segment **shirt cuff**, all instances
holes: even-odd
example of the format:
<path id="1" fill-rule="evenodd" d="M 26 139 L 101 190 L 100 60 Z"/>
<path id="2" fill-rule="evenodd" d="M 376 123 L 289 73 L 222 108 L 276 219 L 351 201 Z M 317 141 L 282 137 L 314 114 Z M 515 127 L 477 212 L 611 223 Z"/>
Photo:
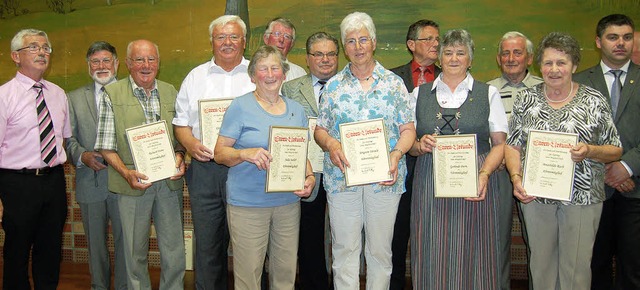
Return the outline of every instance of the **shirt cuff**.
<path id="1" fill-rule="evenodd" d="M 634 176 L 633 171 L 623 160 L 620 160 L 620 162 L 625 168 L 629 174 L 630 176 Z"/>

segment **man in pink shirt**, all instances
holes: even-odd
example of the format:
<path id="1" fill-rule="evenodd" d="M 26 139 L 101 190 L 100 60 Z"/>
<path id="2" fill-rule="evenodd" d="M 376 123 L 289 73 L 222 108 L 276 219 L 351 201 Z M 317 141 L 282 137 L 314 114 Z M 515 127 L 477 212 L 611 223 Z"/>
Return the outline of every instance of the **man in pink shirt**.
<path id="1" fill-rule="evenodd" d="M 66 190 L 63 165 L 67 158 L 63 144 L 63 139 L 71 137 L 71 130 L 68 116 L 68 107 L 65 93 L 60 87 L 42 78 L 48 66 L 52 49 L 46 33 L 36 29 L 25 29 L 18 32 L 11 41 L 11 57 L 18 69 L 15 77 L 0 87 L 0 219 L 5 232 L 3 278 L 3 289 L 21 290 L 31 289 L 28 270 L 30 253 L 32 260 L 32 277 L 35 289 L 56 289 L 58 284 L 61 258 L 62 233 L 67 213 Z"/>

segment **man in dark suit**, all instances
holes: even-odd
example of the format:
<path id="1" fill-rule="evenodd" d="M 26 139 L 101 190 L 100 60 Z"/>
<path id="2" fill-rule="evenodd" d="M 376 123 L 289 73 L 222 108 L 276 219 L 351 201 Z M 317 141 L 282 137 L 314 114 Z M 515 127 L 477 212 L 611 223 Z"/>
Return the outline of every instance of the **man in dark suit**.
<path id="1" fill-rule="evenodd" d="M 316 185 L 310 197 L 302 199 L 298 255 L 299 271 L 299 288 L 305 290 L 314 289 L 330 289 L 324 248 L 325 234 L 326 193 L 322 184 L 322 164 L 312 164 L 316 177 Z M 306 75 L 284 83 L 281 90 L 283 95 L 292 99 L 302 104 L 307 115 L 311 117 L 318 117 L 318 105 L 326 82 L 337 73 L 339 46 L 336 38 L 324 32 L 318 32 L 311 35 L 307 40 L 306 45 L 307 55 L 306 60 L 310 73 Z M 322 152 L 318 146 L 318 152 Z M 317 146 L 315 143 L 310 146 Z"/>
<path id="2" fill-rule="evenodd" d="M 413 59 L 410 62 L 402 66 L 390 69 L 395 73 L 402 78 L 408 91 L 411 92 L 420 85 L 425 83 L 432 82 L 440 74 L 441 69 L 434 64 L 438 61 L 439 31 L 439 26 L 436 22 L 426 19 L 422 19 L 410 25 L 406 37 L 406 45 Z M 408 241 L 410 236 L 410 219 L 413 176 L 416 158 L 407 154 L 407 177 L 405 182 L 406 192 L 403 194 L 399 203 L 394 229 L 392 244 L 392 259 L 393 267 L 391 276 L 390 287 L 391 290 L 400 289 L 404 289 L 406 284 L 405 274 L 406 272 L 406 258 L 408 245 Z"/>
<path id="3" fill-rule="evenodd" d="M 638 175 L 640 171 L 640 137 L 637 127 L 640 122 L 640 67 L 630 61 L 634 35 L 634 24 L 630 18 L 621 14 L 613 14 L 603 18 L 597 23 L 595 43 L 601 51 L 601 62 L 575 75 L 573 80 L 599 90 L 602 94 L 611 98 L 614 121 L 619 133 L 623 146 L 623 155 L 620 160 L 606 164 L 605 178 L 607 199 L 604 203 L 598 231 L 594 245 L 592 263 L 592 289 L 640 289 L 640 249 L 637 244 L 640 239 L 640 189 Z M 613 281 L 612 260 L 615 256 L 615 281 Z"/>
<path id="4" fill-rule="evenodd" d="M 83 225 L 89 249 L 89 267 L 91 275 L 91 289 L 110 289 L 111 278 L 109 248 L 107 244 L 110 220 L 113 236 L 115 257 L 114 274 L 114 289 L 127 289 L 126 278 L 126 268 L 124 262 L 122 232 L 116 194 L 109 192 L 107 185 L 107 172 L 105 163 L 100 153 L 93 150 L 95 144 L 100 100 L 104 86 L 115 81 L 118 65 L 117 53 L 115 47 L 105 41 L 98 41 L 91 44 L 86 55 L 90 75 L 94 81 L 69 93 L 68 97 L 72 137 L 66 140 L 66 147 L 70 162 L 76 167 L 76 200 L 80 206 Z"/>

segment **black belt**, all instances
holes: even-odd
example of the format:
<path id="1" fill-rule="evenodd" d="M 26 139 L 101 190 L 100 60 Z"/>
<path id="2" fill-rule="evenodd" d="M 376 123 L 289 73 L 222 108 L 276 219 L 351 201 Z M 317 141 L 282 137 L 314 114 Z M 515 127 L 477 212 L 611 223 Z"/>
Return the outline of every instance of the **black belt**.
<path id="1" fill-rule="evenodd" d="M 40 176 L 47 175 L 53 172 L 53 171 L 62 167 L 62 165 L 56 165 L 58 166 L 50 167 L 46 167 L 34 169 L 29 169 L 25 168 L 19 169 L 8 169 L 0 168 L 0 172 L 11 173 L 27 175 L 31 175 Z"/>

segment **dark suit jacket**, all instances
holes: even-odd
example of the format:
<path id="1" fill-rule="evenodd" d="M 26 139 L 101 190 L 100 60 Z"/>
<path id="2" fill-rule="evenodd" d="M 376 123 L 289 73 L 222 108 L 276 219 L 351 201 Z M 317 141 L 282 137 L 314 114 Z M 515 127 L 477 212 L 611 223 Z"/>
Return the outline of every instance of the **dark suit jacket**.
<path id="1" fill-rule="evenodd" d="M 635 191 L 627 193 L 623 193 L 624 196 L 636 198 L 640 198 L 640 186 L 639 182 L 640 170 L 640 131 L 638 127 L 640 124 L 640 67 L 631 62 L 628 71 L 621 93 L 616 116 L 614 116 L 614 121 L 617 129 L 620 135 L 623 148 L 623 155 L 621 159 L 631 168 L 634 174 L 633 178 L 635 183 Z M 594 88 L 601 92 L 605 96 L 610 97 L 609 93 L 600 64 L 599 64 L 574 75 L 573 79 L 577 82 Z"/>
<path id="2" fill-rule="evenodd" d="M 390 70 L 402 78 L 409 93 L 412 93 L 415 87 L 413 83 L 412 73 L 411 68 L 411 62 L 413 61 L 408 61 L 410 62 L 406 64 L 392 69 Z M 434 73 L 436 78 L 441 72 L 441 68 L 436 65 L 435 68 L 435 73 Z"/>
<path id="3" fill-rule="evenodd" d="M 286 82 L 282 86 L 281 91 L 282 95 L 299 103 L 303 106 L 308 117 L 318 117 L 318 107 L 316 103 L 311 74 L 306 75 Z M 316 184 L 310 196 L 300 200 L 307 202 L 313 202 L 317 196 L 320 185 L 320 173 L 315 173 Z"/>
<path id="4" fill-rule="evenodd" d="M 84 151 L 93 151 L 96 138 L 96 132 L 98 121 L 98 116 L 97 107 L 94 95 L 94 83 L 85 86 L 68 93 L 69 113 L 72 132 L 72 137 L 66 139 L 65 145 L 69 160 L 75 167 L 81 155 Z M 94 170 L 86 166 L 80 168 L 76 168 L 76 200 L 81 203 L 86 203 L 102 201 L 106 199 L 109 193 L 107 186 L 107 170 L 105 169 L 94 174 Z"/>

